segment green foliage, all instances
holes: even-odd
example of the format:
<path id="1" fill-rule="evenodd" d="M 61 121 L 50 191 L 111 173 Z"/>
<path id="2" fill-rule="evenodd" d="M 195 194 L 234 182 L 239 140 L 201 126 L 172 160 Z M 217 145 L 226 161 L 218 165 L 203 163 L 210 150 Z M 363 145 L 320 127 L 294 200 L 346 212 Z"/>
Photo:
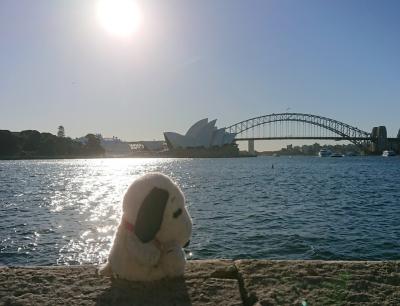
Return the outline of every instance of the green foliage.
<path id="1" fill-rule="evenodd" d="M 0 130 L 0 156 L 7 156 L 14 155 L 18 153 L 20 149 L 19 146 L 19 138 L 9 131 L 7 130 Z"/>
<path id="2" fill-rule="evenodd" d="M 104 150 L 101 145 L 98 137 L 92 134 L 88 134 L 85 138 L 85 143 L 66 137 L 59 137 L 50 133 L 40 133 L 35 130 L 26 130 L 18 133 L 14 133 L 7 130 L 0 130 L 0 157 L 7 158 L 22 158 L 55 157 L 63 158 L 66 157 L 84 157 L 101 156 L 104 154 Z"/>
<path id="3" fill-rule="evenodd" d="M 40 145 L 41 135 L 38 131 L 34 130 L 24 130 L 19 133 L 20 139 L 21 137 L 22 150 L 26 152 L 35 152 L 39 150 Z"/>
<path id="4" fill-rule="evenodd" d="M 58 128 L 57 136 L 60 137 L 65 137 L 65 130 L 63 126 L 61 124 Z"/>
<path id="5" fill-rule="evenodd" d="M 86 138 L 86 143 L 84 147 L 85 152 L 86 152 L 90 155 L 103 155 L 105 152 L 104 148 L 101 146 L 99 137 L 93 134 L 88 134 L 84 137 Z"/>

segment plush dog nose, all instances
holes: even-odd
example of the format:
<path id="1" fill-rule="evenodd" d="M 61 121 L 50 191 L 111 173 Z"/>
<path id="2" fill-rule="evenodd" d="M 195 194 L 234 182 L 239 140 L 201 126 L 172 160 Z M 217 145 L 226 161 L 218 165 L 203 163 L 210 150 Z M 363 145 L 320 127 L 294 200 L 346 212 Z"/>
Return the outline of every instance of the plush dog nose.
<path id="1" fill-rule="evenodd" d="M 186 244 L 185 243 L 184 248 L 188 247 L 190 243 L 190 240 L 188 240 Z"/>

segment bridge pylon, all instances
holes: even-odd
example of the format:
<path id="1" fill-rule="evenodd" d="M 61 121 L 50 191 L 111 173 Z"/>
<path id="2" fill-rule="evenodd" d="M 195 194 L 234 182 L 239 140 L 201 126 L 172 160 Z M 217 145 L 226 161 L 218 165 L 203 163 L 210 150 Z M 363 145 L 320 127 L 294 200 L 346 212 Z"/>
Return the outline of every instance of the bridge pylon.
<path id="1" fill-rule="evenodd" d="M 256 154 L 255 153 L 254 144 L 254 139 L 250 139 L 249 141 L 248 139 L 248 153 L 252 155 Z"/>
<path id="2" fill-rule="evenodd" d="M 376 154 L 380 154 L 385 150 L 393 150 L 399 153 L 400 153 L 400 129 L 397 136 L 397 138 L 391 138 L 387 137 L 387 131 L 385 126 L 377 126 L 379 127 L 375 127 L 372 129 L 371 138 L 371 143 L 370 150 L 371 152 Z"/>

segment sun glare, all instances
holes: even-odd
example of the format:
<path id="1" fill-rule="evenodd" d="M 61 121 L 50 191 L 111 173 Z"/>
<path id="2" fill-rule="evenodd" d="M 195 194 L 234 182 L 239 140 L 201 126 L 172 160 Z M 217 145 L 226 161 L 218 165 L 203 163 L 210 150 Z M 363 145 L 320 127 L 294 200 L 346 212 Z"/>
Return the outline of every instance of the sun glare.
<path id="1" fill-rule="evenodd" d="M 125 37 L 129 36 L 137 31 L 140 25 L 141 21 L 141 13 L 139 8 L 136 3 L 131 0 L 99 0 L 97 7 L 97 17 L 101 25 L 110 33 L 117 36 Z"/>

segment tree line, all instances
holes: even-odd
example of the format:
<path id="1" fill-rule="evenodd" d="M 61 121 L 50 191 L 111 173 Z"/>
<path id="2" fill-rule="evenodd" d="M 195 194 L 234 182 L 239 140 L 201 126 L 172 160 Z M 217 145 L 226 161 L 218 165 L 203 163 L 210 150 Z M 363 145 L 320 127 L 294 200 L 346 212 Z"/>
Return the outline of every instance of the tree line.
<path id="1" fill-rule="evenodd" d="M 68 137 L 57 136 L 50 133 L 41 133 L 35 130 L 26 130 L 19 132 L 12 132 L 8 130 L 0 130 L 0 157 L 5 158 L 38 158 L 42 157 L 46 158 L 54 158 L 58 157 L 62 158 L 77 157 L 95 157 L 104 155 L 104 148 L 101 146 L 99 137 L 93 134 L 87 134 L 83 139 L 83 141 L 74 140 Z"/>

